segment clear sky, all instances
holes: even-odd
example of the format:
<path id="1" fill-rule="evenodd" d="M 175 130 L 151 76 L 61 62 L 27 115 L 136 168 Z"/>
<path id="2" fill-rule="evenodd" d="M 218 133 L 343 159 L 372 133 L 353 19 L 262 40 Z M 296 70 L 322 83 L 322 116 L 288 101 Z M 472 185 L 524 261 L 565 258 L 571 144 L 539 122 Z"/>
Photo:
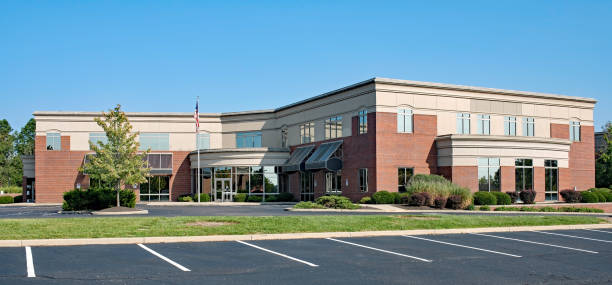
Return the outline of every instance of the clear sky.
<path id="1" fill-rule="evenodd" d="M 221 112 L 275 108 L 373 77 L 383 77 L 552 93 L 595 98 L 599 101 L 595 111 L 596 131 L 612 116 L 612 1 L 369 1 L 37 1 L 0 1 L 0 118 L 7 118 L 14 129 L 23 126 L 34 110 L 58 110 L 103 111 L 120 102 L 126 111 L 158 111 L 193 112 L 195 96 L 201 96 L 201 112 Z"/>

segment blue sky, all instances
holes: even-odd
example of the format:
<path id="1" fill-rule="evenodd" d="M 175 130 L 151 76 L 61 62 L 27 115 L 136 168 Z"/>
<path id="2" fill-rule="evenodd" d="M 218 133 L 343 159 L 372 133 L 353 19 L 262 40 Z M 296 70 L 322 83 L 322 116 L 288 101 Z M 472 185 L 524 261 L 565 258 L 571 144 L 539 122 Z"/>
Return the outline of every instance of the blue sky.
<path id="1" fill-rule="evenodd" d="M 103 111 L 120 102 L 126 111 L 160 111 L 193 112 L 195 96 L 201 96 L 201 112 L 223 112 L 274 108 L 376 76 L 551 93 L 595 98 L 599 100 L 595 111 L 596 130 L 612 117 L 609 112 L 612 108 L 612 1 L 246 1 L 1 1 L 0 9 L 0 118 L 7 118 L 15 129 L 23 126 L 34 110 L 68 110 Z"/>

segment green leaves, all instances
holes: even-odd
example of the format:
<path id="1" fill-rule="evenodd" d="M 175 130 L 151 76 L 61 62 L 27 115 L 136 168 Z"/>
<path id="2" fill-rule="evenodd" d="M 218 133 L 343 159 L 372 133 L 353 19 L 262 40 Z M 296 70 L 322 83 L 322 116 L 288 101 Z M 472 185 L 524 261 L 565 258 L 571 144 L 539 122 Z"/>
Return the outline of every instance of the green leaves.
<path id="1" fill-rule="evenodd" d="M 599 153 L 597 158 L 595 167 L 596 173 L 596 187 L 610 187 L 612 184 L 612 123 L 608 122 L 604 128 L 604 139 L 606 143 L 606 147 Z"/>

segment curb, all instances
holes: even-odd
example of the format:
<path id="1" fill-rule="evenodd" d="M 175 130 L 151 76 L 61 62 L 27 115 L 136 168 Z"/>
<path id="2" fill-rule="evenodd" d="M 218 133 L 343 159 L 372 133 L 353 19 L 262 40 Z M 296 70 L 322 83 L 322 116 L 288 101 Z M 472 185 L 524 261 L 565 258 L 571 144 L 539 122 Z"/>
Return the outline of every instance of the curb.
<path id="1" fill-rule="evenodd" d="M 612 229 L 612 224 L 583 224 L 581 225 L 528 226 L 509 227 L 470 228 L 458 229 L 437 229 L 378 231 L 348 232 L 297 233 L 269 234 L 233 235 L 189 236 L 161 237 L 142 237 L 120 238 L 97 238 L 75 239 L 43 239 L 21 240 L 0 240 L 0 247 L 48 246 L 100 245 L 123 244 L 156 243 L 204 242 L 236 241 L 239 240 L 279 240 L 298 239 L 321 238 L 340 238 L 363 237 L 410 235 L 464 234 L 470 233 L 503 232 L 509 232 L 543 230 L 565 230 L 588 229 Z"/>
<path id="2" fill-rule="evenodd" d="M 224 206 L 228 207 L 235 206 L 250 206 L 273 205 L 294 205 L 298 203 L 294 202 L 199 202 L 201 203 L 195 202 L 147 202 L 145 203 L 137 203 L 137 205 L 158 206 L 175 206 L 179 207 L 184 206 L 199 206 L 203 207 L 216 206 Z"/>
<path id="3" fill-rule="evenodd" d="M 106 216 L 125 215 L 144 215 L 148 214 L 148 210 L 134 210 L 134 211 L 114 212 L 94 211 L 90 213 L 93 215 Z"/>
<path id="4" fill-rule="evenodd" d="M 456 210 L 401 210 L 363 209 L 347 210 L 349 209 L 305 209 L 285 208 L 284 211 L 301 212 L 319 212 L 323 213 L 328 212 L 343 212 L 376 213 L 401 214 L 404 213 L 455 213 L 488 214 L 506 214 L 504 213 L 513 214 L 538 215 L 575 215 L 598 216 L 612 216 L 612 213 L 601 213 L 579 212 L 538 212 L 516 211 L 500 211 Z"/>

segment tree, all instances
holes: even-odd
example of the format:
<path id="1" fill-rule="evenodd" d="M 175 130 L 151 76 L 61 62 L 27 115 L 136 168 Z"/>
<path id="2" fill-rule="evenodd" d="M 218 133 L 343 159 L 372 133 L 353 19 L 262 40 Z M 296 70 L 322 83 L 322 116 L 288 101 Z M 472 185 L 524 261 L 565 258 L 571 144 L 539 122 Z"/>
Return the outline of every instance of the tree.
<path id="1" fill-rule="evenodd" d="M 99 126 L 103 129 L 106 134 L 107 142 L 99 141 L 96 144 L 89 142 L 91 150 L 95 151 L 95 155 L 89 157 L 87 161 L 80 170 L 85 172 L 92 178 L 113 185 L 116 191 L 117 207 L 120 207 L 120 191 L 123 185 L 132 185 L 146 182 L 150 172 L 145 159 L 150 150 L 138 154 L 139 143 L 135 140 L 139 133 L 131 133 L 132 127 L 123 111 L 121 111 L 121 106 L 118 105 L 107 113 L 103 113 L 101 117 L 94 119 Z"/>
<path id="2" fill-rule="evenodd" d="M 33 155 L 34 153 L 35 136 L 36 126 L 36 122 L 32 117 L 26 124 L 19 132 L 15 134 L 15 149 L 19 155 Z"/>
<path id="3" fill-rule="evenodd" d="M 603 136 L 606 143 L 604 148 L 599 152 L 597 157 L 595 166 L 596 170 L 596 187 L 609 188 L 612 184 L 612 122 L 608 122 L 603 128 L 604 132 Z"/>
<path id="4" fill-rule="evenodd" d="M 13 185 L 17 182 L 15 176 L 16 170 L 14 169 L 15 165 L 14 138 L 12 134 L 12 128 L 7 120 L 3 119 L 4 120 L 0 120 L 0 186 L 6 186 Z"/>

